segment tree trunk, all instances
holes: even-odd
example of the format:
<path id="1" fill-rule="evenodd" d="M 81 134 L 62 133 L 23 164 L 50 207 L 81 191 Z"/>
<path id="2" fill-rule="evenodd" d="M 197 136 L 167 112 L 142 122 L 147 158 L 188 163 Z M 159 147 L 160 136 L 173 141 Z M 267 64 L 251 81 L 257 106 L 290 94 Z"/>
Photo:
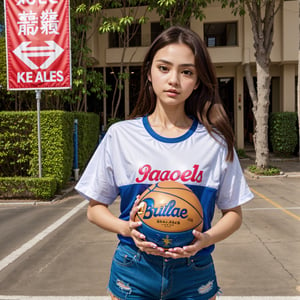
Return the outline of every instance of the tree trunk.
<path id="1" fill-rule="evenodd" d="M 254 0 L 246 0 L 245 4 L 248 10 L 251 22 L 254 41 L 254 45 L 256 61 L 257 83 L 257 106 L 254 100 L 253 103 L 253 111 L 256 122 L 254 138 L 254 142 L 256 153 L 256 165 L 260 168 L 267 168 L 269 163 L 268 134 L 269 99 L 271 78 L 270 73 L 270 55 L 273 44 L 274 26 L 274 16 L 282 4 L 282 0 L 279 1 L 279 5 L 277 9 L 275 9 L 275 0 L 258 1 Z"/>
<path id="2" fill-rule="evenodd" d="M 254 84 L 253 77 L 251 71 L 251 67 L 249 63 L 247 63 L 246 65 L 245 63 L 244 70 L 246 79 L 249 92 L 252 101 L 253 107 L 253 114 L 257 109 L 257 103 L 258 101 L 256 92 Z"/>
<path id="3" fill-rule="evenodd" d="M 118 111 L 122 96 L 122 92 L 124 87 L 123 81 L 124 83 L 123 75 L 124 69 L 123 64 L 124 56 L 122 56 L 122 59 L 120 67 L 120 72 L 118 82 L 118 98 L 115 106 L 113 112 L 112 117 L 114 118 L 118 117 L 117 116 Z M 123 53 L 124 51 L 126 49 L 123 49 Z"/>
<path id="4" fill-rule="evenodd" d="M 268 58 L 262 58 L 263 62 L 261 64 L 258 60 L 256 67 L 257 71 L 257 99 L 258 97 L 257 108 L 255 112 L 254 110 L 254 114 L 256 121 L 256 125 L 255 130 L 254 139 L 256 154 L 256 165 L 261 168 L 265 168 L 269 166 L 269 159 L 268 136 L 268 127 L 269 105 L 270 83 L 270 76 L 269 67 Z"/>

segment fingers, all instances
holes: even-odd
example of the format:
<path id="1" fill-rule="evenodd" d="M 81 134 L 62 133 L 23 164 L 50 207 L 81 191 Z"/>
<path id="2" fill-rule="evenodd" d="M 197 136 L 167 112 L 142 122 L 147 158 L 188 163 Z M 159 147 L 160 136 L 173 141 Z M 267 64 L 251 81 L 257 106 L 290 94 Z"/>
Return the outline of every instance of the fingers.
<path id="1" fill-rule="evenodd" d="M 183 246 L 185 247 L 180 248 L 182 247 L 171 248 L 166 251 L 165 254 L 166 257 L 176 259 L 181 258 L 185 258 L 193 256 L 198 252 L 194 246 Z"/>
<path id="2" fill-rule="evenodd" d="M 181 247 L 171 248 L 166 251 L 165 254 L 168 257 L 177 259 L 178 258 L 184 258 L 193 256 L 197 254 L 197 252 L 207 246 L 206 241 L 207 243 L 207 239 L 206 234 L 196 230 L 193 230 L 193 234 L 195 238 L 192 244 Z"/>
<path id="3" fill-rule="evenodd" d="M 135 217 L 138 212 L 140 209 L 141 208 L 140 205 L 139 206 L 141 200 L 140 199 L 140 195 L 137 195 L 136 199 L 130 213 L 130 220 L 135 221 Z"/>

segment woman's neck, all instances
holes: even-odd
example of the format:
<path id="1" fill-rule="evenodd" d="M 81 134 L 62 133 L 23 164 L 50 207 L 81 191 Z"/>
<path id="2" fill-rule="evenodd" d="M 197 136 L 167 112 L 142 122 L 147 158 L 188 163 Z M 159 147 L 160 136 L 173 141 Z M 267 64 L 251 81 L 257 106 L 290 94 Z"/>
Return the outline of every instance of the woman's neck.
<path id="1" fill-rule="evenodd" d="M 184 134 L 192 126 L 193 120 L 184 113 L 180 112 L 176 112 L 168 113 L 164 111 L 159 110 L 155 110 L 152 114 L 148 116 L 148 120 L 153 130 L 157 133 L 162 136 L 171 138 L 180 136 Z"/>

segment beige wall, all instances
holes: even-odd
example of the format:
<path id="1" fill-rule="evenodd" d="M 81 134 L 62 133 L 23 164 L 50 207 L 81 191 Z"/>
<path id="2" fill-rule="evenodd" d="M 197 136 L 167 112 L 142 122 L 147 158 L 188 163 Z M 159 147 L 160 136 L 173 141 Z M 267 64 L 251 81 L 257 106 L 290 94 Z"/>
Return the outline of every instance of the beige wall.
<path id="1" fill-rule="evenodd" d="M 199 34 L 203 39 L 203 24 L 207 22 L 215 22 L 238 21 L 238 46 L 234 47 L 219 47 L 209 48 L 212 58 L 215 63 L 230 63 L 235 64 L 240 63 L 255 62 L 251 24 L 248 16 L 235 16 L 231 13 L 231 9 L 222 9 L 218 4 L 212 4 L 204 10 L 206 18 L 202 21 L 191 19 L 191 28 Z M 274 63 L 297 63 L 298 47 L 298 1 L 284 1 L 283 10 L 275 16 L 274 44 L 271 55 L 271 61 Z M 97 19 L 94 22 L 94 29 L 90 34 L 89 45 L 92 50 L 92 56 L 96 58 L 98 62 L 97 66 L 104 66 L 111 63 L 116 63 L 120 60 L 116 58 L 118 51 L 121 52 L 121 49 L 108 49 L 108 34 L 104 34 L 100 35 L 95 27 L 97 27 Z M 142 25 L 142 45 L 147 48 L 150 44 L 150 23 Z M 134 62 L 140 62 L 146 49 L 129 49 L 128 54 L 135 52 L 133 58 Z M 106 15 L 120 15 L 120 9 L 106 10 Z M 159 18 L 153 11 L 147 15 L 151 21 L 159 21 Z M 144 8 L 140 8 L 139 16 L 144 13 Z"/>
<path id="2" fill-rule="evenodd" d="M 216 67 L 217 77 L 232 77 L 235 79 L 234 90 L 234 103 L 235 129 L 238 148 L 244 148 L 244 134 L 243 129 L 244 125 L 243 72 L 243 65 L 246 63 L 251 63 L 254 71 L 252 76 L 255 76 L 255 60 L 251 27 L 251 23 L 247 14 L 244 16 L 235 16 L 231 13 L 231 9 L 222 9 L 218 3 L 214 3 L 209 5 L 204 11 L 206 18 L 202 21 L 191 19 L 191 28 L 195 31 L 203 38 L 203 24 L 207 22 L 215 22 L 238 21 L 238 45 L 234 47 L 219 47 L 209 48 L 209 52 Z M 297 76 L 298 52 L 298 1 L 283 1 L 283 9 L 275 16 L 274 33 L 274 43 L 271 54 L 271 75 L 274 77 L 272 91 L 273 96 L 272 103 L 272 107 L 274 111 L 295 111 L 295 77 Z M 92 56 L 96 59 L 97 63 L 96 67 L 101 67 L 118 66 L 123 49 L 115 48 L 108 49 L 108 34 L 102 34 L 101 36 L 95 28 L 89 40 L 89 46 L 92 50 Z M 150 22 L 146 24 L 142 25 L 142 47 L 127 48 L 125 54 L 125 62 L 135 65 L 141 65 L 145 54 L 151 41 Z M 152 22 L 159 22 L 159 17 L 153 12 L 146 14 Z M 120 9 L 106 10 L 106 15 L 120 15 Z M 144 14 L 145 7 L 140 7 L 138 14 L 140 15 Z M 97 27 L 96 20 L 93 27 Z M 125 103 L 125 107 L 128 107 L 128 103 Z"/>

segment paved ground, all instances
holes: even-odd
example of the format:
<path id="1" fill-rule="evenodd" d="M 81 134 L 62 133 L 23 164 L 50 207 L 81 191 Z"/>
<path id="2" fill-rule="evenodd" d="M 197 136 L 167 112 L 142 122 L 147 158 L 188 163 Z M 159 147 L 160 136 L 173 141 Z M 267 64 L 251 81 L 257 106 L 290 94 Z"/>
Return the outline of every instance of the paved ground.
<path id="1" fill-rule="evenodd" d="M 114 235 L 106 232 L 87 222 L 86 217 L 86 203 L 74 192 L 63 199 L 50 204 L 26 204 L 14 203 L 0 206 L 0 299 L 27 299 L 59 300 L 58 299 L 106 300 L 106 284 L 109 273 L 110 261 L 117 241 Z M 300 299 L 300 188 L 300 163 L 295 160 L 275 160 L 273 165 L 281 166 L 284 175 L 270 178 L 262 177 L 252 177 L 246 172 L 247 180 L 256 198 L 243 208 L 244 219 L 241 229 L 231 237 L 217 245 L 214 256 L 219 282 L 224 294 L 220 299 L 250 300 L 258 299 L 291 300 Z M 240 161 L 243 167 L 253 163 L 250 159 Z M 118 210 L 118 202 L 111 207 L 116 214 Z M 220 216 L 217 212 L 216 219 Z"/>

